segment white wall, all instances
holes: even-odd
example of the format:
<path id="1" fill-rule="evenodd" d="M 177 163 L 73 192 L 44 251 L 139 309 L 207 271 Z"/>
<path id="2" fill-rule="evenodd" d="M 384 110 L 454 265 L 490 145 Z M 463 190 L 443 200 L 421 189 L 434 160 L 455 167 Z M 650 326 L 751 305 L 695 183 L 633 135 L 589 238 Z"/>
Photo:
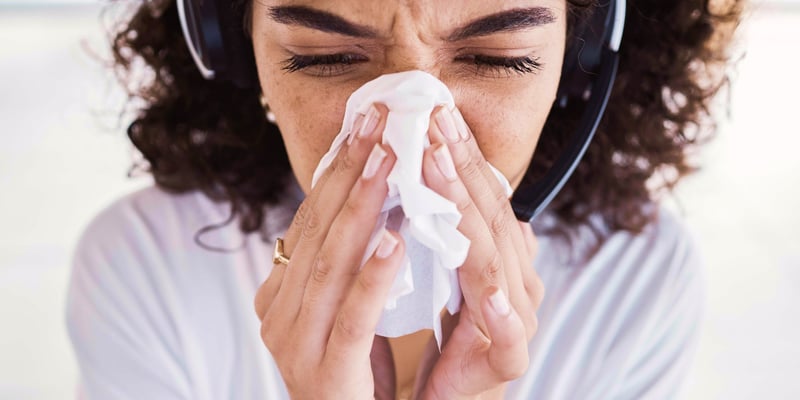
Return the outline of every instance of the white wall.
<path id="1" fill-rule="evenodd" d="M 108 89 L 114 83 L 104 79 L 104 70 L 82 50 L 81 40 L 88 39 L 95 44 L 100 41 L 96 8 L 74 10 L 59 8 L 53 12 L 31 9 L 12 11 L 0 8 L 0 165 L 0 399 L 71 399 L 77 371 L 63 324 L 63 310 L 70 255 L 78 234 L 91 215 L 114 198 L 145 182 L 132 182 L 124 179 L 130 154 L 122 130 L 114 126 L 121 99 Z"/>
<path id="2" fill-rule="evenodd" d="M 61 399 L 71 397 L 77 372 L 63 325 L 63 305 L 70 253 L 80 229 L 97 210 L 119 195 L 147 183 L 148 179 L 126 180 L 130 154 L 122 127 L 114 125 L 121 98 L 101 66 L 87 56 L 80 41 L 87 38 L 89 47 L 103 47 L 95 8 L 0 9 L 0 214 L 0 399 Z M 706 255 L 708 288 L 707 316 L 697 360 L 687 388 L 687 399 L 800 399 L 800 268 L 800 156 L 800 132 L 795 121 L 800 87 L 796 69 L 800 62 L 797 44 L 800 37 L 800 9 L 771 8 L 754 13 L 743 26 L 748 53 L 739 66 L 732 106 L 732 119 L 724 124 L 718 140 L 706 150 L 704 171 L 686 182 L 677 198 Z"/>

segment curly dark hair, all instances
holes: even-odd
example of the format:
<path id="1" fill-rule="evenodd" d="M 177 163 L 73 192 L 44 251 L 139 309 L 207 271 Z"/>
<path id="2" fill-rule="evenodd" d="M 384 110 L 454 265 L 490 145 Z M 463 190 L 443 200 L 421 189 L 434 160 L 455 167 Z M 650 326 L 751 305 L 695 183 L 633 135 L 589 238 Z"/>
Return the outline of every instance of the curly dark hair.
<path id="1" fill-rule="evenodd" d="M 575 172 L 549 208 L 567 227 L 585 223 L 590 215 L 598 212 L 611 230 L 640 231 L 655 215 L 649 205 L 658 189 L 670 189 L 685 175 L 697 169 L 686 159 L 689 152 L 713 135 L 716 127 L 709 108 L 713 97 L 728 82 L 724 72 L 729 61 L 728 48 L 743 7 L 742 0 L 725 1 L 723 5 L 711 4 L 709 0 L 628 0 L 625 36 L 620 51 L 619 74 L 597 134 Z M 242 231 L 251 232 L 261 228 L 266 205 L 277 203 L 283 194 L 292 171 L 278 128 L 266 120 L 257 89 L 240 89 L 228 82 L 206 81 L 196 69 L 182 35 L 174 0 L 144 2 L 114 28 L 111 39 L 116 76 L 127 86 L 130 98 L 140 105 L 127 133 L 144 157 L 158 187 L 173 192 L 200 190 L 213 199 L 226 200 L 231 204 L 231 219 L 238 215 Z M 554 108 L 540 139 L 528 177 L 540 176 L 560 153 L 567 136 L 555 134 L 573 129 L 575 110 Z M 591 8 L 593 2 L 569 0 L 569 28 Z M 232 0 L 246 16 L 251 0 Z"/>

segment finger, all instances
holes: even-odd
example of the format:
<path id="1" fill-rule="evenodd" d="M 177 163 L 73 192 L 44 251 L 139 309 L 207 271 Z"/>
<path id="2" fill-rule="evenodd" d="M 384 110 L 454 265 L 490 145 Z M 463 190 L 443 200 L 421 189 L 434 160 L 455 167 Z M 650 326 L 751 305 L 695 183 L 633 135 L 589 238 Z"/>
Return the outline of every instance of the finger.
<path id="1" fill-rule="evenodd" d="M 319 190 L 316 191 L 312 190 L 301 204 L 293 219 L 291 224 L 284 236 L 284 251 L 287 255 L 292 254 L 295 246 L 306 223 L 309 207 L 313 207 L 318 201 L 320 194 Z M 363 125 L 365 116 L 364 114 L 358 114 L 351 130 L 351 135 Z M 316 184 L 316 187 L 323 187 L 325 183 L 331 175 L 332 167 L 325 171 Z M 340 162 L 339 157 L 345 149 L 349 150 L 350 143 L 346 143 L 332 164 Z"/>
<path id="2" fill-rule="evenodd" d="M 505 188 L 500 182 L 494 172 L 489 166 L 479 148 L 471 130 L 456 106 L 451 109 L 441 107 L 434 111 L 432 125 L 441 133 L 432 136 L 430 140 L 448 144 L 458 167 L 460 160 L 471 162 L 475 165 L 466 165 L 459 169 L 459 174 L 463 173 L 477 177 L 482 176 L 484 180 L 473 179 L 474 185 L 468 185 L 469 192 L 481 193 L 486 191 L 487 187 L 491 193 L 502 193 L 505 197 Z"/>
<path id="3" fill-rule="evenodd" d="M 523 323 L 519 316 L 511 306 L 504 292 L 498 288 L 494 292 L 490 291 L 483 302 L 482 310 L 486 321 L 491 343 L 482 362 L 478 363 L 476 367 L 478 376 L 492 376 L 499 382 L 506 382 L 520 377 L 527 370 L 529 362 L 528 341 Z"/>
<path id="4" fill-rule="evenodd" d="M 254 300 L 255 313 L 262 322 L 270 306 L 274 301 L 283 278 L 285 267 L 283 264 L 275 264 L 266 281 L 262 283 L 256 293 Z"/>
<path id="5" fill-rule="evenodd" d="M 529 267 L 522 269 L 525 288 L 529 296 L 532 300 L 534 309 L 538 310 L 545 294 L 545 289 L 543 283 L 535 269 L 534 261 L 538 252 L 538 240 L 535 235 L 529 222 L 520 221 L 520 225 L 522 229 L 523 236 L 528 254 L 528 263 Z"/>
<path id="6" fill-rule="evenodd" d="M 401 264 L 404 251 L 404 243 L 398 234 L 384 230 L 377 249 L 361 270 L 352 285 L 350 291 L 337 316 L 326 348 L 325 361 L 338 368 L 344 365 L 357 365 L 369 356 L 376 327 L 383 310 L 390 289 Z"/>
<path id="7" fill-rule="evenodd" d="M 311 272 L 306 286 L 298 319 L 303 325 L 327 335 L 330 331 L 337 313 L 358 273 L 372 233 L 388 191 L 387 178 L 395 159 L 391 151 L 377 143 L 365 165 L 361 176 L 352 189 L 348 198 L 333 222 L 327 236 L 311 268 Z"/>
<path id="8" fill-rule="evenodd" d="M 516 256 L 516 263 L 506 268 L 506 274 L 509 284 L 508 294 L 512 305 L 524 323 L 527 337 L 532 338 L 536 329 L 536 311 L 539 305 L 540 297 L 537 290 L 535 278 L 537 278 L 533 265 L 533 261 L 529 250 L 533 245 L 526 242 L 523 224 L 530 226 L 526 223 L 517 221 L 514 217 L 509 215 L 507 221 L 508 230 L 507 234 L 495 238 L 499 248 L 513 261 Z"/>
<path id="9" fill-rule="evenodd" d="M 438 143 L 425 151 L 423 165 L 423 176 L 429 187 L 444 197 L 455 203 L 462 217 L 457 229 L 471 241 L 465 263 L 459 268 L 459 278 L 462 283 L 462 290 L 464 299 L 468 307 L 474 310 L 480 310 L 480 301 L 487 288 L 493 286 L 508 287 L 503 266 L 504 260 L 497 247 L 484 220 L 455 170 L 452 160 L 449 154 L 447 146 Z M 477 322 L 480 329 L 484 330 L 484 325 L 479 316 Z"/>
<path id="10" fill-rule="evenodd" d="M 365 117 L 352 142 L 342 148 L 324 175 L 311 192 L 301 207 L 302 221 L 298 234 L 292 234 L 293 242 L 285 244 L 290 260 L 283 282 L 279 290 L 276 300 L 284 311 L 296 317 L 310 273 L 312 265 L 333 221 L 362 171 L 367 158 L 376 143 L 380 138 L 379 132 L 383 131 L 385 107 L 376 104 Z"/>
<path id="11" fill-rule="evenodd" d="M 485 182 L 474 180 L 464 181 L 470 195 L 475 197 L 478 208 L 486 218 L 494 218 L 492 224 L 498 225 L 497 230 L 504 231 L 504 226 L 511 226 L 513 221 L 517 221 L 510 206 L 506 193 L 506 188 L 499 182 L 495 173 L 490 167 L 479 148 L 472 132 L 457 107 L 450 112 L 444 112 L 438 120 L 443 120 L 448 117 L 453 119 L 459 132 L 458 137 L 463 139 L 449 144 L 456 167 L 460 174 L 469 175 L 466 171 L 472 166 L 480 171 L 480 175 L 484 177 Z M 531 264 L 535 251 L 531 252 L 531 246 L 523 231 L 509 228 L 508 232 L 514 247 L 521 256 L 521 260 L 527 265 Z M 484 185 L 488 186 L 493 194 L 482 197 L 475 195 L 485 192 Z M 526 224 L 530 237 L 535 239 L 530 225 Z M 502 205 L 502 215 L 497 215 L 495 210 Z"/>
<path id="12" fill-rule="evenodd" d="M 532 329 L 530 314 L 536 312 L 525 287 L 522 268 L 531 268 L 523 236 L 509 203 L 505 189 L 501 184 L 478 148 L 475 140 L 456 108 L 452 111 L 442 107 L 434 114 L 432 123 L 434 135 L 438 131 L 443 133 L 439 137 L 446 138 L 458 174 L 490 231 L 496 247 L 503 258 L 504 272 L 508 285 L 503 287 L 509 295 L 512 304 L 520 314 L 528 327 Z M 485 287 L 476 288 L 475 296 L 484 293 Z"/>
<path id="13" fill-rule="evenodd" d="M 456 393 L 472 395 L 482 393 L 519 376 L 528 366 L 528 351 L 524 328 L 521 320 L 508 301 L 504 292 L 497 287 L 490 287 L 482 294 L 480 310 L 473 314 L 468 308 L 462 311 L 458 323 L 442 356 L 441 366 L 444 370 L 434 370 L 434 373 L 443 374 L 449 378 L 439 381 L 438 392 L 445 398 L 453 397 Z M 483 314 L 488 330 L 485 334 L 475 327 L 475 314 Z"/>

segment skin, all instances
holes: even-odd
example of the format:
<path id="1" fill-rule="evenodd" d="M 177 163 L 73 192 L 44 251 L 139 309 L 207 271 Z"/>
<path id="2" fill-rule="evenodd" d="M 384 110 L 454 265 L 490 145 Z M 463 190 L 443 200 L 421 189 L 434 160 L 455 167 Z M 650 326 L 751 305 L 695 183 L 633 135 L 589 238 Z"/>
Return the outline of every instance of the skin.
<path id="1" fill-rule="evenodd" d="M 307 196 L 285 236 L 285 252 L 291 259 L 289 266 L 277 265 L 256 296 L 256 311 L 262 322 L 262 338 L 271 352 L 293 397 L 371 398 L 394 384 L 380 372 L 392 357 L 375 357 L 373 346 L 386 354 L 386 346 L 373 333 L 399 264 L 404 246 L 396 232 L 386 232 L 383 248 L 358 269 L 370 233 L 361 227 L 373 225 L 387 191 L 385 179 L 394 161 L 393 153 L 379 144 L 387 108 L 376 104 L 378 119 L 371 125 L 361 116 L 354 127 L 372 126 L 343 150 L 313 190 L 310 186 L 312 173 L 340 129 L 347 97 L 362 84 L 383 74 L 418 69 L 440 78 L 454 94 L 457 110 L 434 110 L 429 135 L 433 145 L 424 153 L 423 178 L 432 189 L 456 203 L 464 216 L 458 229 L 474 243 L 459 273 L 465 304 L 460 314 L 446 320 L 446 342 L 441 356 L 429 346 L 417 370 L 416 395 L 425 398 L 501 398 L 507 382 L 520 376 L 527 368 L 527 344 L 536 332 L 536 311 L 545 290 L 531 266 L 536 252 L 535 237 L 527 224 L 517 224 L 502 189 L 488 168 L 487 161 L 497 167 L 516 188 L 525 173 L 556 92 L 565 44 L 565 1 L 557 0 L 490 2 L 479 0 L 460 1 L 455 8 L 451 2 L 347 0 L 329 1 L 279 1 L 255 0 L 253 4 L 252 37 L 263 93 L 277 119 L 295 176 Z M 451 41 L 453 32 L 472 21 L 504 10 L 545 7 L 553 18 L 548 23 Z M 331 13 L 374 32 L 374 37 L 352 37 L 270 18 L 274 6 L 304 6 Z M 283 69 L 292 54 L 321 55 L 340 53 L 357 54 L 361 62 L 348 65 L 315 66 L 291 72 Z M 534 72 L 522 74 L 502 68 L 479 68 L 467 57 L 477 55 L 495 57 L 535 57 L 543 66 Z"/>

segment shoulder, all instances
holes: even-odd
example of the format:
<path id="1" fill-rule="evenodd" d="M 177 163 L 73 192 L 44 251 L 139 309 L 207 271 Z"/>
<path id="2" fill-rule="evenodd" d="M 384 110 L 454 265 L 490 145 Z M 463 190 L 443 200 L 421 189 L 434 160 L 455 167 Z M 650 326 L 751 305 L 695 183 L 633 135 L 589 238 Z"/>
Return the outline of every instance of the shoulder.
<path id="1" fill-rule="evenodd" d="M 101 211 L 88 223 L 78 243 L 77 252 L 94 249 L 100 246 L 115 245 L 122 243 L 141 242 L 149 239 L 158 241 L 183 242 L 191 238 L 194 232 L 208 225 L 223 222 L 227 219 L 229 209 L 224 203 L 215 203 L 202 193 L 192 192 L 177 194 L 167 192 L 155 186 L 150 186 L 125 195 L 113 202 Z"/>
<path id="2" fill-rule="evenodd" d="M 530 377 L 542 390 L 549 393 L 572 393 L 571 398 L 670 398 L 680 381 L 691 357 L 701 319 L 705 293 L 701 258 L 693 236 L 682 221 L 667 209 L 660 209 L 656 218 L 640 233 L 604 231 L 599 218 L 592 220 L 596 225 L 581 227 L 568 241 L 553 235 L 540 237 L 540 249 L 535 266 L 543 281 L 547 293 L 538 312 L 540 329 L 531 348 L 533 371 L 549 371 L 562 377 L 556 385 Z M 574 373 L 576 360 L 585 366 L 578 375 Z"/>
<path id="3" fill-rule="evenodd" d="M 258 320 L 252 317 L 252 298 L 258 285 L 269 271 L 265 266 L 271 253 L 258 234 L 242 234 L 236 220 L 230 221 L 230 205 L 224 202 L 215 202 L 200 192 L 173 194 L 154 187 L 148 187 L 121 197 L 97 214 L 88 224 L 74 252 L 65 309 L 66 325 L 81 372 L 81 385 L 92 398 L 111 398 L 125 392 L 132 398 L 196 398 L 198 393 L 235 393 L 237 381 L 215 380 L 208 373 L 222 371 L 225 376 L 237 376 L 240 366 L 265 374 L 266 359 L 254 355 L 262 348 L 257 327 Z M 236 363 L 247 359 L 246 365 Z"/>
<path id="4" fill-rule="evenodd" d="M 173 193 L 152 185 L 122 196 L 100 211 L 85 227 L 76 247 L 74 255 L 76 259 L 88 253 L 113 248 L 117 251 L 130 247 L 153 246 L 171 251 L 202 248 L 201 243 L 208 249 L 237 249 L 250 236 L 242 233 L 239 228 L 239 220 L 231 217 L 231 202 L 212 199 L 200 191 Z M 283 201 L 279 204 L 267 207 L 262 232 L 274 241 L 273 236 L 286 229 L 302 198 L 300 189 L 294 185 L 289 188 Z"/>
<path id="5" fill-rule="evenodd" d="M 68 316 L 79 315 L 101 303 L 113 304 L 117 307 L 151 306 L 148 301 L 138 301 L 147 298 L 162 298 L 165 294 L 180 292 L 180 280 L 191 275 L 195 281 L 206 279 L 210 272 L 200 265 L 217 262 L 228 254 L 209 251 L 198 243 L 196 237 L 203 228 L 225 222 L 229 216 L 229 208 L 223 203 L 216 203 L 197 191 L 177 195 L 152 186 L 130 193 L 113 202 L 97 214 L 86 226 L 73 252 L 67 303 Z M 225 248 L 234 248 L 241 245 L 242 236 L 234 222 L 217 230 L 211 231 L 213 245 Z M 158 312 L 157 303 L 147 312 Z M 136 301 L 118 301 L 121 299 L 140 299 Z M 119 315 L 132 312 L 116 310 Z M 204 244 L 210 240 L 202 237 Z"/>
<path id="6" fill-rule="evenodd" d="M 662 208 L 657 211 L 655 219 L 638 234 L 622 231 L 613 233 L 605 239 L 600 247 L 600 255 L 613 259 L 619 257 L 619 265 L 639 269 L 652 269 L 673 275 L 699 273 L 702 264 L 698 246 L 693 235 L 682 220 L 668 209 Z"/>
<path id="7" fill-rule="evenodd" d="M 639 233 L 624 231 L 609 232 L 599 218 L 593 218 L 589 224 L 580 227 L 567 238 L 559 237 L 555 235 L 543 238 L 542 267 L 546 269 L 570 269 L 582 271 L 577 275 L 602 276 L 624 276 L 632 283 L 646 283 L 664 285 L 702 277 L 702 257 L 694 236 L 687 227 L 683 220 L 666 208 L 661 207 L 657 211 L 655 218 Z"/>
<path id="8" fill-rule="evenodd" d="M 582 228 L 570 244 L 551 236 L 540 240 L 541 252 L 536 265 L 547 291 L 542 310 L 546 319 L 558 320 L 575 318 L 574 323 L 596 335 L 608 338 L 615 346 L 624 343 L 631 348 L 639 348 L 643 343 L 635 343 L 638 339 L 651 340 L 667 331 L 681 330 L 688 337 L 697 330 L 705 301 L 705 287 L 702 258 L 695 239 L 682 220 L 664 208 L 658 210 L 657 217 L 641 232 L 598 232 L 601 226 Z M 628 341 L 617 341 L 614 337 L 627 337 Z"/>

